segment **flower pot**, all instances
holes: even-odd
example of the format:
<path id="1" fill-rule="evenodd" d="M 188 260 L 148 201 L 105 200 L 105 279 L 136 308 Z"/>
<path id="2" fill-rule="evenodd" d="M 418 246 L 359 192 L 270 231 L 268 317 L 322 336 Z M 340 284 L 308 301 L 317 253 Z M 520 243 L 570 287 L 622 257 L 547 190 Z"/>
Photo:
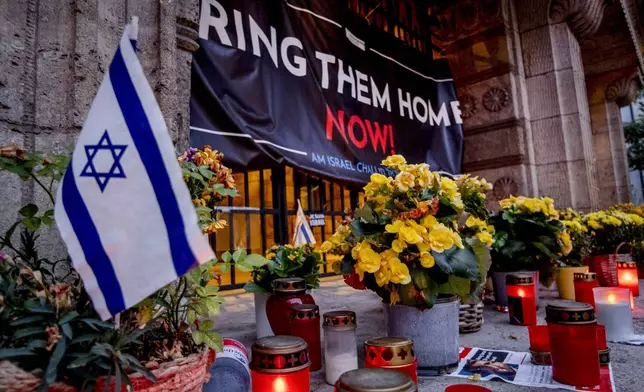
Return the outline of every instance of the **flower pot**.
<path id="1" fill-rule="evenodd" d="M 471 333 L 479 331 L 484 323 L 483 312 L 484 307 L 483 302 L 479 302 L 475 303 L 460 304 L 459 322 L 459 329 L 461 334 Z"/>
<path id="2" fill-rule="evenodd" d="M 422 310 L 402 305 L 384 305 L 385 320 L 388 337 L 405 337 L 414 341 L 414 349 L 418 362 L 418 374 L 426 376 L 437 376 L 454 371 L 458 365 L 459 343 L 459 307 L 460 303 L 457 296 L 437 300 L 432 309 Z"/>
<path id="3" fill-rule="evenodd" d="M 271 293 L 254 293 L 255 314 L 256 322 L 256 335 L 257 339 L 274 335 L 274 334 L 267 317 L 266 307 L 266 303 Z"/>
<path id="4" fill-rule="evenodd" d="M 574 281 L 574 273 L 583 273 L 588 272 L 588 266 L 576 267 L 567 266 L 556 269 L 556 283 L 558 292 L 560 298 L 570 300 L 575 300 Z"/>
<path id="5" fill-rule="evenodd" d="M 532 273 L 536 291 L 535 296 L 537 310 L 539 306 L 539 271 L 514 271 L 510 272 L 492 272 L 492 279 L 496 303 L 498 311 L 508 313 L 508 302 L 505 281 L 507 275 L 517 273 Z"/>

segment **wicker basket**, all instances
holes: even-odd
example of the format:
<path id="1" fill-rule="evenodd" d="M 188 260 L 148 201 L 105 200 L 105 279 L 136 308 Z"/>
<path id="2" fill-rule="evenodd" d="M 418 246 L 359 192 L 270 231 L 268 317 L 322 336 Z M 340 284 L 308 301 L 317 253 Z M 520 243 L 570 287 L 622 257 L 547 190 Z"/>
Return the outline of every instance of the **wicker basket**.
<path id="1" fill-rule="evenodd" d="M 620 262 L 628 262 L 633 261 L 632 256 L 632 246 L 629 244 L 624 242 L 617 246 L 613 254 L 595 255 L 591 256 L 591 260 L 590 267 L 593 272 L 597 273 L 598 281 L 601 286 L 618 286 L 617 265 Z M 628 246 L 631 253 L 626 254 L 620 254 L 619 251 L 624 246 Z"/>
<path id="2" fill-rule="evenodd" d="M 470 333 L 476 332 L 480 330 L 484 322 L 483 313 L 484 306 L 482 302 L 480 302 L 473 304 L 460 304 L 459 323 L 459 330 L 461 334 Z"/>
<path id="3" fill-rule="evenodd" d="M 214 357 L 208 348 L 200 353 L 161 364 L 158 369 L 152 371 L 158 382 L 152 383 L 139 374 L 131 374 L 130 378 L 134 391 L 139 392 L 201 392 L 204 384 L 209 378 L 209 370 Z M 0 391 L 27 392 L 37 390 L 41 379 L 39 375 L 25 371 L 8 361 L 0 361 Z M 75 388 L 61 383 L 50 385 L 49 392 L 77 392 Z M 105 391 L 106 380 L 102 378 L 97 381 L 94 391 Z M 115 390 L 114 377 L 109 387 L 110 392 Z"/>

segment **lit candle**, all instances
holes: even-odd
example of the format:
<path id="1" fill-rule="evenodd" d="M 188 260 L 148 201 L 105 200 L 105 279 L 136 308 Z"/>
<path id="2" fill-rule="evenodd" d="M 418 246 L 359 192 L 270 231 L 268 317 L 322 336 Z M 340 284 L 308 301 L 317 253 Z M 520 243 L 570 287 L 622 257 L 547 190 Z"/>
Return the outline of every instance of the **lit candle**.
<path id="1" fill-rule="evenodd" d="M 574 273 L 574 284 L 575 300 L 578 302 L 587 303 L 593 306 L 595 306 L 594 302 L 593 289 L 594 288 L 599 286 L 597 279 L 596 273 L 592 272 L 587 272 L 585 273 Z"/>
<path id="2" fill-rule="evenodd" d="M 388 369 L 376 368 L 366 368 L 348 371 L 342 374 L 335 385 L 334 392 L 411 392 L 416 391 L 416 385 L 407 374 L 402 372 Z"/>
<path id="3" fill-rule="evenodd" d="M 639 296 L 639 279 L 638 274 L 637 267 L 635 262 L 618 262 L 617 267 L 618 284 L 620 288 L 621 287 L 630 289 L 634 297 Z"/>
<path id="4" fill-rule="evenodd" d="M 510 274 L 506 276 L 506 288 L 507 292 L 510 323 L 517 325 L 536 325 L 536 303 L 533 276 L 516 274 Z"/>
<path id="5" fill-rule="evenodd" d="M 406 338 L 392 337 L 379 337 L 381 338 L 371 339 L 364 343 L 365 353 L 365 368 L 382 368 L 400 371 L 410 376 L 413 382 L 417 385 L 417 360 L 414 353 L 412 340 Z"/>
<path id="6" fill-rule="evenodd" d="M 626 340 L 631 339 L 634 333 L 630 301 L 631 303 L 631 294 L 630 290 L 626 288 L 610 287 L 600 287 L 593 290 L 598 322 L 606 327 L 606 335 L 608 340 L 613 341 Z"/>
<path id="7" fill-rule="evenodd" d="M 345 372 L 354 369 L 358 369 L 358 359 L 356 330 L 357 326 L 356 315 L 354 311 L 334 311 L 323 314 L 324 342 L 325 374 L 326 382 L 331 385 L 335 385 L 339 377 Z"/>
<path id="8" fill-rule="evenodd" d="M 549 334 L 547 325 L 533 325 L 528 327 L 529 339 L 530 345 L 529 350 L 531 354 L 531 363 L 538 365 L 551 365 L 550 345 Z"/>
<path id="9" fill-rule="evenodd" d="M 307 344 L 303 339 L 291 336 L 273 336 L 260 339 L 252 345 L 252 364 L 251 368 L 252 380 L 252 392 L 310 392 L 310 364 Z"/>

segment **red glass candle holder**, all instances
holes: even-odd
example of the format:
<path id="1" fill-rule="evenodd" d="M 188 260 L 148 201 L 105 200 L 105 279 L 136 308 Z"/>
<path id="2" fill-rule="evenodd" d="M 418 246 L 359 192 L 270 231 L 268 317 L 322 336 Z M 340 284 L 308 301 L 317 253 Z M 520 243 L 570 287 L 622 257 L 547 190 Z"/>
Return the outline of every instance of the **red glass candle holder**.
<path id="1" fill-rule="evenodd" d="M 251 368 L 252 384 L 252 392 L 310 392 L 310 364 L 307 344 L 303 339 L 291 336 L 273 336 L 260 339 L 252 345 L 252 364 Z"/>
<path id="2" fill-rule="evenodd" d="M 311 363 L 310 371 L 315 371 L 320 370 L 322 366 L 321 359 L 321 344 L 320 321 L 319 307 L 314 304 L 303 304 L 301 305 L 295 305 L 291 308 L 290 321 L 290 335 L 299 337 L 305 340 L 309 348 L 309 356 Z"/>
<path id="3" fill-rule="evenodd" d="M 548 325 L 535 325 L 531 326 L 528 326 L 529 339 L 530 343 L 530 350 L 541 352 L 551 352 L 550 343 L 548 329 Z"/>
<path id="4" fill-rule="evenodd" d="M 506 288 L 508 300 L 510 323 L 516 325 L 536 325 L 536 307 L 535 290 L 533 276 L 529 275 L 510 274 L 506 276 Z"/>
<path id="5" fill-rule="evenodd" d="M 290 331 L 290 310 L 292 306 L 303 304 L 315 304 L 313 297 L 306 293 L 306 284 L 303 278 L 280 278 L 272 281 L 273 293 L 267 301 L 266 306 L 267 317 L 270 325 L 275 335 L 289 335 Z"/>
<path id="6" fill-rule="evenodd" d="M 347 371 L 341 375 L 335 384 L 334 388 L 334 392 L 385 392 L 411 392 L 416 391 L 416 385 L 406 373 L 389 369 L 379 368 L 365 368 Z"/>
<path id="7" fill-rule="evenodd" d="M 637 266 L 635 262 L 618 262 L 617 265 L 617 271 L 618 283 L 619 287 L 626 288 L 630 289 L 634 297 L 639 297 L 639 280 Z"/>
<path id="8" fill-rule="evenodd" d="M 489 389 L 478 385 L 470 384 L 454 384 L 456 385 L 451 385 L 446 388 L 444 392 L 491 392 L 493 391 Z"/>
<path id="9" fill-rule="evenodd" d="M 574 282 L 575 298 L 576 302 L 588 303 L 595 308 L 594 295 L 592 289 L 599 286 L 597 278 L 596 273 L 590 272 L 585 273 L 574 273 Z"/>
<path id="10" fill-rule="evenodd" d="M 610 350 L 607 345 L 606 330 L 605 326 L 597 324 L 596 327 L 596 334 L 600 366 L 607 366 L 610 362 Z"/>
<path id="11" fill-rule="evenodd" d="M 413 348 L 413 343 L 410 339 L 394 337 L 382 337 L 369 340 L 364 343 L 365 351 L 365 368 L 382 368 L 400 371 L 408 375 L 416 385 L 418 384 L 417 367 L 417 360 Z"/>
<path id="12" fill-rule="evenodd" d="M 546 308 L 546 317 L 550 338 L 551 356 L 553 371 L 553 379 L 561 383 L 577 386 L 596 386 L 600 384 L 600 369 L 597 344 L 596 320 L 593 307 L 589 304 L 563 300 L 551 302 Z"/>

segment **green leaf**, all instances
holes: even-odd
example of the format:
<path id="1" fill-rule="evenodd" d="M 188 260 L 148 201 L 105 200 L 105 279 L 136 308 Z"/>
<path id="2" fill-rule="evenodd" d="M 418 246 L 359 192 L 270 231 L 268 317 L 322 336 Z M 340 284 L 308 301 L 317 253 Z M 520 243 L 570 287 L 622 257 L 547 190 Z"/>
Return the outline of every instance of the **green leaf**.
<path id="1" fill-rule="evenodd" d="M 417 268 L 413 268 L 411 271 L 411 276 L 414 283 L 419 289 L 423 290 L 429 287 L 430 282 L 426 272 L 424 269 Z"/>
<path id="2" fill-rule="evenodd" d="M 97 343 L 91 348 L 90 353 L 92 354 L 101 357 L 111 358 L 112 354 L 114 353 L 114 349 L 113 348 L 110 344 L 104 343 Z"/>
<path id="3" fill-rule="evenodd" d="M 209 347 L 218 352 L 221 352 L 223 349 L 223 344 L 222 337 L 218 333 L 210 331 L 209 332 L 199 331 L 195 331 L 192 335 L 193 339 L 197 345 L 201 344 L 205 344 Z"/>
<path id="4" fill-rule="evenodd" d="M 73 339 L 73 332 L 71 326 L 67 323 L 63 324 L 62 324 L 61 328 L 65 336 L 69 339 Z"/>
<path id="5" fill-rule="evenodd" d="M 37 217 L 27 217 L 22 220 L 23 225 L 27 228 L 34 231 L 39 229 L 41 225 L 41 219 Z"/>
<path id="6" fill-rule="evenodd" d="M 83 367 L 86 365 L 96 357 L 90 354 L 86 354 L 79 357 L 70 363 L 67 367 L 67 368 L 72 369 L 76 368 Z"/>
<path id="7" fill-rule="evenodd" d="M 430 251 L 433 256 L 435 260 L 436 265 L 438 266 L 440 270 L 447 274 L 452 274 L 453 272 L 452 268 L 447 259 L 445 252 L 440 252 Z"/>
<path id="8" fill-rule="evenodd" d="M 479 271 L 475 256 L 473 252 L 466 248 L 461 249 L 461 248 L 454 247 L 444 252 L 455 276 L 472 280 L 477 280 L 479 277 Z"/>
<path id="9" fill-rule="evenodd" d="M 104 334 L 96 333 L 86 333 L 86 334 L 79 336 L 75 337 L 71 342 L 70 345 L 72 345 L 82 343 L 89 342 L 102 339 L 104 336 Z"/>
<path id="10" fill-rule="evenodd" d="M 253 271 L 253 267 L 252 266 L 248 266 L 243 263 L 237 263 L 236 265 L 236 269 L 243 272 L 251 272 Z"/>
<path id="11" fill-rule="evenodd" d="M 15 320 L 10 323 L 11 326 L 19 326 L 36 322 L 39 322 L 47 320 L 46 316 L 42 315 L 36 315 L 32 316 L 29 316 L 21 318 Z"/>
<path id="12" fill-rule="evenodd" d="M 13 338 L 14 339 L 16 340 L 35 335 L 40 334 L 45 334 L 45 327 L 41 326 L 36 327 L 22 328 L 14 333 Z"/>
<path id="13" fill-rule="evenodd" d="M 117 365 L 115 368 L 115 392 L 121 392 L 122 382 L 121 371 L 120 366 Z"/>
<path id="14" fill-rule="evenodd" d="M 542 252 L 545 255 L 552 259 L 557 259 L 557 256 L 544 244 L 540 242 L 532 242 L 532 245 Z"/>
<path id="15" fill-rule="evenodd" d="M 206 292 L 204 287 L 198 286 L 196 287 L 195 288 L 195 292 L 198 296 L 203 297 L 207 296 L 206 295 Z"/>
<path id="16" fill-rule="evenodd" d="M 4 348 L 0 349 L 0 359 L 8 359 L 20 357 L 31 356 L 36 356 L 37 354 L 30 349 L 25 347 L 19 348 Z"/>
<path id="17" fill-rule="evenodd" d="M 27 218 L 33 217 L 37 214 L 38 210 L 38 207 L 34 204 L 27 204 L 27 205 L 23 207 L 19 210 L 19 214 Z"/>
<path id="18" fill-rule="evenodd" d="M 40 348 L 45 349 L 47 346 L 47 342 L 44 340 L 30 340 L 27 344 L 27 348 L 31 349 Z"/>
<path id="19" fill-rule="evenodd" d="M 209 331 L 213 329 L 214 323 L 212 320 L 206 319 L 204 320 L 202 320 L 199 324 L 199 331 Z"/>
<path id="20" fill-rule="evenodd" d="M 263 288 L 257 284 L 251 281 L 249 281 L 243 287 L 246 292 L 251 293 L 267 293 L 267 291 Z"/>
<path id="21" fill-rule="evenodd" d="M 186 318 L 189 325 L 195 324 L 194 323 L 196 319 L 196 312 L 191 306 L 186 312 Z"/>
<path id="22" fill-rule="evenodd" d="M 59 324 L 64 324 L 68 323 L 73 320 L 80 315 L 76 311 L 72 311 L 68 313 L 59 321 Z"/>
<path id="23" fill-rule="evenodd" d="M 245 248 L 236 249 L 232 256 L 234 262 L 238 262 L 240 259 L 244 259 L 246 257 L 247 253 L 246 249 Z"/>
<path id="24" fill-rule="evenodd" d="M 48 385 L 56 381 L 57 373 L 57 369 L 58 365 L 63 357 L 67 347 L 67 341 L 64 335 L 58 342 L 55 347 L 51 357 L 50 358 L 46 369 L 43 375 L 43 383 Z"/>
<path id="25" fill-rule="evenodd" d="M 221 257 L 222 261 L 226 263 L 230 263 L 231 259 L 232 261 L 232 256 L 230 252 L 226 251 L 228 252 L 224 252 Z"/>
<path id="26" fill-rule="evenodd" d="M 261 267 L 267 264 L 270 261 L 263 256 L 258 254 L 250 254 L 245 257 L 243 261 L 244 263 L 253 267 Z"/>
<path id="27" fill-rule="evenodd" d="M 231 264 L 229 263 L 220 263 L 219 266 L 220 266 L 220 270 L 222 273 L 226 273 L 230 272 L 231 266 Z"/>
<path id="28" fill-rule="evenodd" d="M 214 173 L 210 170 L 208 166 L 199 166 L 198 169 L 199 173 L 205 178 L 209 180 L 213 177 Z"/>
<path id="29" fill-rule="evenodd" d="M 82 322 L 86 324 L 93 329 L 97 331 L 101 331 L 101 329 L 112 329 L 114 328 L 114 324 L 110 322 L 105 322 L 98 319 L 93 319 L 86 318 L 78 320 Z"/>

